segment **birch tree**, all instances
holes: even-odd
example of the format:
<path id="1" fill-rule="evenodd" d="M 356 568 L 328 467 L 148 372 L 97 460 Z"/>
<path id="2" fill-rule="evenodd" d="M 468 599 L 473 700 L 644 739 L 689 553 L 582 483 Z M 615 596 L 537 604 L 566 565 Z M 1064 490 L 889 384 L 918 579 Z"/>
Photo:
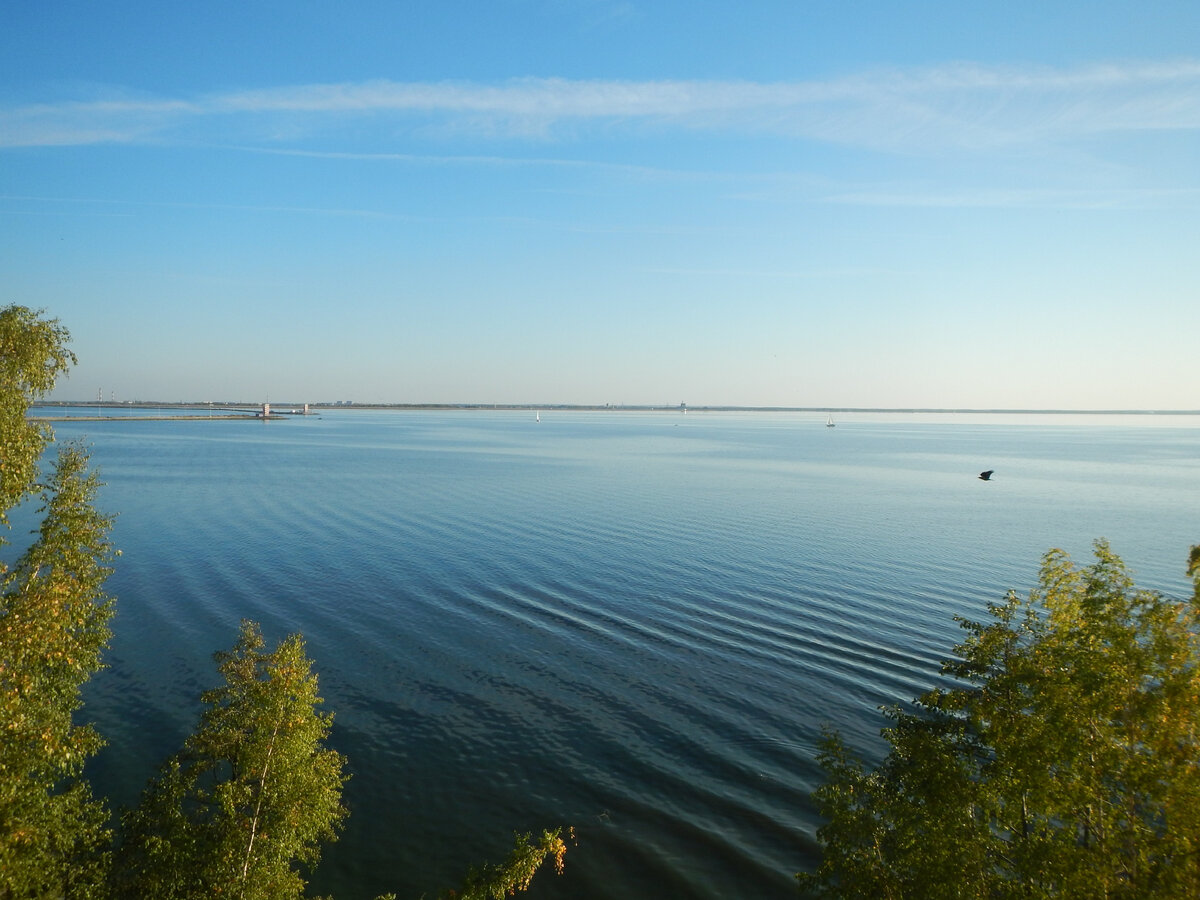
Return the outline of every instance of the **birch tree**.
<path id="1" fill-rule="evenodd" d="M 80 688 L 101 665 L 101 652 L 108 642 L 112 602 L 102 590 L 114 552 L 109 541 L 110 518 L 97 512 L 94 504 L 98 483 L 83 448 L 71 444 L 61 449 L 48 478 L 39 482 L 39 460 L 53 437 L 48 425 L 27 419 L 28 407 L 47 392 L 75 359 L 65 346 L 70 335 L 58 323 L 22 306 L 0 308 L 0 523 L 7 532 L 10 511 L 20 503 L 40 496 L 40 525 L 29 548 L 16 560 L 0 559 L 0 898 L 99 896 L 103 889 L 109 836 L 105 806 L 95 800 L 82 776 L 84 763 L 103 743 L 93 728 L 72 721 L 81 703 Z M 0 531 L 0 553 L 13 545 Z"/>
<path id="2" fill-rule="evenodd" d="M 890 709 L 891 726 L 883 731 L 891 749 L 881 766 L 870 770 L 831 733 L 820 757 L 829 779 L 814 795 L 828 823 L 818 831 L 825 855 L 817 872 L 800 876 L 802 887 L 819 896 L 852 898 L 1167 897 L 1200 896 L 1200 587 L 1200 548 L 1193 548 L 1188 571 L 1195 580 L 1195 597 L 1180 602 L 1136 587 L 1121 561 L 1104 542 L 1096 543 L 1094 563 L 1080 570 L 1059 550 L 1044 557 L 1039 586 L 1025 601 L 1013 594 L 991 608 L 991 622 L 961 621 L 968 635 L 943 670 L 962 684 L 930 691 L 917 700 L 915 713 Z"/>
<path id="3" fill-rule="evenodd" d="M 245 621 L 234 650 L 215 655 L 225 684 L 201 696 L 206 707 L 199 726 L 146 790 L 138 808 L 125 816 L 125 839 L 118 859 L 117 888 L 122 895 L 161 898 L 205 898 L 223 896 L 251 900 L 280 900 L 304 896 L 304 870 L 318 863 L 322 842 L 334 840 L 347 810 L 341 804 L 344 758 L 325 746 L 333 716 L 318 711 L 317 681 L 298 635 L 289 636 L 274 651 L 266 652 L 259 626 Z"/>

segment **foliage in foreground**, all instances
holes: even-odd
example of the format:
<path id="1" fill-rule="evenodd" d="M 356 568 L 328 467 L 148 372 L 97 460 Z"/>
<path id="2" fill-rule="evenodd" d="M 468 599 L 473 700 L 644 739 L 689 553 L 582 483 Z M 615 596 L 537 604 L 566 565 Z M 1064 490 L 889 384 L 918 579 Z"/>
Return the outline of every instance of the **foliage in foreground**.
<path id="1" fill-rule="evenodd" d="M 123 816 L 123 836 L 113 836 L 106 805 L 94 798 L 83 775 L 84 764 L 104 743 L 92 727 L 73 723 L 83 685 L 100 667 L 114 602 L 102 590 L 116 552 L 108 541 L 111 520 L 93 507 L 98 481 L 81 446 L 64 446 L 46 483 L 38 483 L 38 461 L 53 437 L 49 427 L 26 418 L 29 408 L 75 360 L 65 345 L 70 336 L 60 324 L 22 306 L 0 307 L 0 526 L 9 527 L 9 511 L 34 496 L 41 496 L 41 526 L 30 546 L 10 567 L 0 559 L 0 900 L 129 897 L 157 900 L 226 896 L 255 900 L 285 900 L 304 896 L 303 872 L 317 865 L 322 842 L 334 840 L 347 811 L 341 804 L 344 758 L 324 746 L 333 716 L 318 711 L 317 680 L 297 634 L 267 653 L 258 625 L 245 621 L 234 650 L 215 655 L 225 684 L 201 696 L 206 708 L 198 728 L 145 791 L 140 806 Z M 553 856 L 560 871 L 566 847 L 558 832 L 545 832 L 539 841 L 520 838 L 506 863 L 471 873 L 462 897 L 500 897 L 525 889 L 543 860 Z M 10 544 L 0 531 L 0 550 Z"/>
<path id="2" fill-rule="evenodd" d="M 1196 584 L 1194 600 L 1177 602 L 1135 587 L 1120 559 L 1102 542 L 1096 543 L 1094 564 L 1079 570 L 1061 550 L 1045 556 L 1038 588 L 1024 602 L 1013 595 L 990 607 L 991 623 L 960 620 L 968 636 L 942 669 L 965 686 L 932 690 L 916 700 L 917 712 L 887 709 L 889 754 L 877 769 L 868 770 L 833 733 L 827 734 L 820 759 L 829 779 L 814 795 L 827 822 L 818 833 L 825 855 L 816 873 L 799 875 L 801 887 L 816 896 L 848 898 L 999 898 L 1098 897 L 1175 898 L 1200 896 L 1200 546 L 1192 549 L 1188 569 Z"/>
<path id="3" fill-rule="evenodd" d="M 168 898 L 215 896 L 230 890 L 247 900 L 302 898 L 305 884 L 293 862 L 313 866 L 319 859 L 321 842 L 335 839 L 346 812 L 340 801 L 344 758 L 323 746 L 333 717 L 318 712 L 317 681 L 298 635 L 291 636 L 268 654 L 257 625 L 244 621 L 235 649 L 216 655 L 225 685 L 202 695 L 206 707 L 199 726 L 144 793 L 140 806 L 124 816 L 124 841 L 118 855 L 116 880 L 125 896 Z"/>
<path id="4" fill-rule="evenodd" d="M 536 841 L 528 834 L 516 836 L 514 846 L 503 863 L 486 866 L 469 872 L 460 890 L 443 892 L 438 900 L 499 900 L 528 889 L 534 876 L 545 860 L 553 858 L 557 873 L 562 875 L 567 847 L 562 835 L 562 828 L 544 832 Z M 568 829 L 568 838 L 574 838 L 574 829 Z"/>
<path id="5" fill-rule="evenodd" d="M 0 565 L 0 897 L 57 895 L 88 897 L 100 893 L 107 861 L 107 811 L 81 778 L 83 764 L 103 743 L 92 728 L 73 724 L 82 686 L 100 666 L 100 654 L 108 639 L 112 602 L 101 590 L 114 553 L 108 540 L 110 521 L 92 506 L 97 484 L 82 448 L 68 445 L 59 454 L 49 479 L 39 485 L 37 460 L 51 438 L 47 427 L 26 421 L 25 412 L 34 398 L 43 395 L 73 359 L 63 347 L 66 330 L 21 307 L 0 308 L 0 524 L 8 528 L 8 513 L 23 501 L 40 495 L 42 520 L 34 541 L 12 566 Z M 10 543 L 0 532 L 0 549 Z"/>

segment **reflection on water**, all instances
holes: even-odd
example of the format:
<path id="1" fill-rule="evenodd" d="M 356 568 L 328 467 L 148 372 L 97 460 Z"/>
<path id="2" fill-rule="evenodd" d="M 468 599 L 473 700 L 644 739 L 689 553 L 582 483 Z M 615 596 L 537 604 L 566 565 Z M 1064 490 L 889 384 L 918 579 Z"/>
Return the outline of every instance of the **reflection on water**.
<path id="1" fill-rule="evenodd" d="M 514 832 L 572 823 L 580 836 L 564 877 L 535 883 L 536 897 L 793 896 L 791 873 L 812 863 L 815 820 L 806 796 L 820 776 L 811 759 L 822 722 L 836 725 L 857 745 L 877 750 L 878 705 L 908 699 L 928 686 L 959 635 L 953 614 L 981 615 L 986 602 L 1032 585 L 1041 553 L 1058 545 L 1084 561 L 1094 537 L 1106 536 L 1146 585 L 1179 594 L 1200 503 L 1200 431 L 1189 418 L 1151 428 L 1142 421 L 841 416 L 834 430 L 817 414 L 546 413 L 340 412 L 278 422 L 74 422 L 56 425 L 60 439 L 86 434 L 105 481 L 102 504 L 119 515 L 114 539 L 124 552 L 109 586 L 119 599 L 110 667 L 90 686 L 87 709 L 111 743 L 92 768 L 100 791 L 131 804 L 151 772 L 193 726 L 199 692 L 215 680 L 211 651 L 232 645 L 240 617 L 258 619 L 269 637 L 303 631 L 335 723 L 333 742 L 350 759 L 349 822 L 342 841 L 327 850 L 313 889 L 343 897 L 416 896 L 453 882 L 469 863 L 504 854 Z M 997 470 L 991 484 L 974 477 L 984 467 Z"/>

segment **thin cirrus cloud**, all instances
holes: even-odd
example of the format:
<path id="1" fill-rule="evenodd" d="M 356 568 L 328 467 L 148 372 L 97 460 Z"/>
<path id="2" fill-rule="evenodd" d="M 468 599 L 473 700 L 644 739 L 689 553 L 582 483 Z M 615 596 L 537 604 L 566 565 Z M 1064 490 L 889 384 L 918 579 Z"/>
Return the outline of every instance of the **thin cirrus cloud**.
<path id="1" fill-rule="evenodd" d="M 378 82 L 304 85 L 201 95 L 191 98 L 119 98 L 0 106 L 0 147 L 22 147 L 119 143 L 241 140 L 249 134 L 278 143 L 335 129 L 352 120 L 361 134 L 382 122 L 391 140 L 405 133 L 485 139 L 571 139 L 590 125 L 619 126 L 789 137 L 899 152 L 936 152 L 946 148 L 987 150 L 1032 143 L 1066 141 L 1112 132 L 1200 129 L 1200 60 L 1096 65 L 1071 69 L 956 64 L 924 68 L 875 70 L 835 79 L 796 82 L 567 80 L 555 78 L 525 78 L 497 84 Z"/>

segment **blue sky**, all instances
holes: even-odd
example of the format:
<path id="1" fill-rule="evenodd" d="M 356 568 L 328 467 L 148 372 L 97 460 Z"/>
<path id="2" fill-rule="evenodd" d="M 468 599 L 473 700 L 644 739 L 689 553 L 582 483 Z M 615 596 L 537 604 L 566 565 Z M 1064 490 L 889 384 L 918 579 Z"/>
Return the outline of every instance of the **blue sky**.
<path id="1" fill-rule="evenodd" d="M 1192 2 L 630 2 L 537 0 L 168 4 L 161 2 L 6 4 L 0 14 L 0 302 L 44 308 L 70 328 L 80 363 L 54 396 L 105 399 L 561 403 L 999 408 L 1200 408 L 1200 4 Z"/>

